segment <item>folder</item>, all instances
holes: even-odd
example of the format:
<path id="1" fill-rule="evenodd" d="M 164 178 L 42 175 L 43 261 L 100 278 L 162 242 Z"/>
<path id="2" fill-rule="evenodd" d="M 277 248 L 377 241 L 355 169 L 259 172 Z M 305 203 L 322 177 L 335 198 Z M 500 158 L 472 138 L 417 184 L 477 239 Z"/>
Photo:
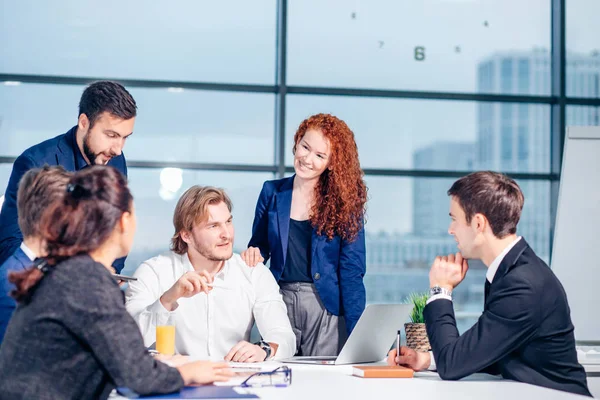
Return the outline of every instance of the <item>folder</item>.
<path id="1" fill-rule="evenodd" d="M 243 389 L 235 387 L 227 386 L 204 385 L 202 386 L 191 386 L 185 387 L 178 392 L 162 395 L 142 396 L 138 396 L 132 393 L 124 393 L 119 388 L 119 393 L 129 398 L 154 399 L 232 399 L 249 398 L 258 399 L 258 396 L 250 393 Z"/>
<path id="2" fill-rule="evenodd" d="M 414 372 L 412 369 L 400 366 L 353 366 L 353 375 L 365 378 L 413 378 Z"/>

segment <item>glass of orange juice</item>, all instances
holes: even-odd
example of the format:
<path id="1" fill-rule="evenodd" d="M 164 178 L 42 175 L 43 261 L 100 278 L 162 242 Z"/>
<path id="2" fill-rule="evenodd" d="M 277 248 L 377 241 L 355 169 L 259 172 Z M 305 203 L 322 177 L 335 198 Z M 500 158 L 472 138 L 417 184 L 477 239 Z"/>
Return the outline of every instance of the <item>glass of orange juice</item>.
<path id="1" fill-rule="evenodd" d="M 156 351 L 164 355 L 175 355 L 175 326 L 174 322 L 170 316 L 166 323 L 161 325 L 156 325 Z"/>

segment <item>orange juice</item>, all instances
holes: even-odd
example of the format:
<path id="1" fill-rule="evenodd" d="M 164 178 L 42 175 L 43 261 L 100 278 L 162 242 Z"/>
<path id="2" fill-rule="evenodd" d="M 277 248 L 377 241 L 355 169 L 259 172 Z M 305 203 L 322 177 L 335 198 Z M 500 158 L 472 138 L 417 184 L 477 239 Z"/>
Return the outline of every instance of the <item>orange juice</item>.
<path id="1" fill-rule="evenodd" d="M 160 354 L 167 355 L 175 355 L 175 325 L 163 325 L 161 326 L 156 326 L 156 349 Z"/>

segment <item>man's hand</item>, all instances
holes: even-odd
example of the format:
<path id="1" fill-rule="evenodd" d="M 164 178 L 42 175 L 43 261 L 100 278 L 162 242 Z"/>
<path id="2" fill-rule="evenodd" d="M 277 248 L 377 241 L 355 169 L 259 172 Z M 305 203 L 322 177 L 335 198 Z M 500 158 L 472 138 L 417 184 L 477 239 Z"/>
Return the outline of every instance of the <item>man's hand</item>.
<path id="1" fill-rule="evenodd" d="M 180 277 L 174 285 L 161 296 L 160 301 L 167 310 L 172 311 L 177 307 L 177 299 L 184 297 L 191 297 L 201 292 L 208 293 L 212 288 L 209 284 L 213 282 L 213 277 L 206 271 L 189 271 Z"/>
<path id="2" fill-rule="evenodd" d="M 260 346 L 252 344 L 245 341 L 241 341 L 235 345 L 225 357 L 225 361 L 242 362 L 261 362 L 265 360 L 267 354 Z"/>
<path id="3" fill-rule="evenodd" d="M 400 351 L 400 355 L 396 355 L 397 351 L 395 348 L 388 353 L 387 364 L 392 366 L 397 365 L 404 366 L 410 368 L 415 371 L 427 370 L 431 364 L 430 355 L 429 353 L 419 352 L 404 346 L 401 346 Z"/>
<path id="4" fill-rule="evenodd" d="M 460 252 L 458 253 L 436 258 L 431 268 L 429 275 L 430 283 L 430 287 L 439 286 L 451 290 L 460 284 L 465 277 L 468 270 L 468 264 L 467 260 L 463 258 Z"/>
<path id="5" fill-rule="evenodd" d="M 264 262 L 264 259 L 261 254 L 259 248 L 253 247 L 249 247 L 248 249 L 244 251 L 240 254 L 242 258 L 247 265 L 251 267 L 253 267 L 260 263 Z"/>

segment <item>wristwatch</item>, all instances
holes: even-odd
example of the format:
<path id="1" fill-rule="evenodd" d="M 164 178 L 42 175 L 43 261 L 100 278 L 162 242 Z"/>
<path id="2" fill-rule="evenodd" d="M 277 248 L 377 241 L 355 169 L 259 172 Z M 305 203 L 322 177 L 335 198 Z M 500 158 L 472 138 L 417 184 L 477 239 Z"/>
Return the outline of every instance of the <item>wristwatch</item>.
<path id="1" fill-rule="evenodd" d="M 262 361 L 265 361 L 269 359 L 271 355 L 272 350 L 270 344 L 266 342 L 263 340 L 262 340 L 254 344 L 260 347 L 266 352 L 266 356 L 264 360 Z"/>
<path id="2" fill-rule="evenodd" d="M 430 289 L 430 297 L 440 294 L 442 294 L 451 297 L 452 293 L 452 291 L 441 287 L 437 285 L 431 288 Z"/>

